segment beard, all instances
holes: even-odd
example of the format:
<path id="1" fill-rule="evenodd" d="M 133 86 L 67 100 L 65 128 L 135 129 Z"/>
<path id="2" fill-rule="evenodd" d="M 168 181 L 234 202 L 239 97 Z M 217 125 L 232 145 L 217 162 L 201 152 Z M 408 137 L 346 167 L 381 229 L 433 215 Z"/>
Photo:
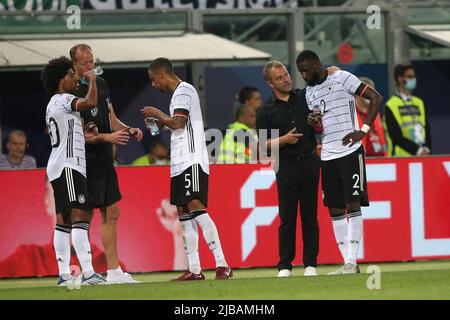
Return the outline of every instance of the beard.
<path id="1" fill-rule="evenodd" d="M 305 80 L 308 85 L 310 86 L 314 86 L 319 83 L 320 79 L 320 74 L 317 70 L 313 75 L 311 79 L 307 81 Z"/>

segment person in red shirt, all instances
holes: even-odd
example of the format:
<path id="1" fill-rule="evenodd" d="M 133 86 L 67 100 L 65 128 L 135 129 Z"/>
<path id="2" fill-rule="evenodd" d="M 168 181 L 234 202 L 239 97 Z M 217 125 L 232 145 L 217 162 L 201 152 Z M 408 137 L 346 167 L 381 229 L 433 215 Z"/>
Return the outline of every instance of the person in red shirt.
<path id="1" fill-rule="evenodd" d="M 362 141 L 365 151 L 367 157 L 381 156 L 379 157 L 387 156 L 387 147 L 383 124 L 380 114 L 378 114 L 374 123 L 374 124 L 365 137 Z M 365 123 L 367 116 L 369 101 L 360 96 L 355 96 L 355 100 L 357 111 L 358 118 L 360 126 Z M 360 77 L 359 79 L 364 83 L 375 89 L 375 85 L 373 81 L 366 77 Z"/>

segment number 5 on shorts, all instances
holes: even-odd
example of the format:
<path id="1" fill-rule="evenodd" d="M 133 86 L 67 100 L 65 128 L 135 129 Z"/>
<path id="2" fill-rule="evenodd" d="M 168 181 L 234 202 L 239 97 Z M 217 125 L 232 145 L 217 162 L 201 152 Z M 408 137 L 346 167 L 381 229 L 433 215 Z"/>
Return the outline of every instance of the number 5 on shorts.
<path id="1" fill-rule="evenodd" d="M 188 189 L 189 189 L 191 185 L 191 181 L 190 177 L 191 175 L 190 173 L 186 173 L 184 177 L 185 179 L 185 188 Z"/>

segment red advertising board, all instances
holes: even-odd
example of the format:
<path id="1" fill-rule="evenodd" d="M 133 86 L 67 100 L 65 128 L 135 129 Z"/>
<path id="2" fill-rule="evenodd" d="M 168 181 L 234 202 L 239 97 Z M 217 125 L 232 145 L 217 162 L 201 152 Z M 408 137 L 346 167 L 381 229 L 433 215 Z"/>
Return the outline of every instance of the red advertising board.
<path id="1" fill-rule="evenodd" d="M 368 159 L 367 164 L 368 187 L 371 206 L 363 209 L 364 225 L 364 235 L 359 257 L 362 262 L 415 260 L 420 259 L 450 258 L 450 157 Z M 208 211 L 217 225 L 228 263 L 233 267 L 250 267 L 275 266 L 278 261 L 278 237 L 277 232 L 279 223 L 275 177 L 274 172 L 257 165 L 211 165 Z M 185 260 L 179 225 L 173 208 L 166 203 L 169 197 L 169 167 L 121 167 L 117 169 L 123 198 L 120 204 L 121 213 L 118 228 L 119 255 L 123 267 L 129 272 L 144 272 L 180 269 L 184 268 Z M 43 169 L 22 171 L 0 171 L 0 196 L 2 207 L 0 230 L 0 277 L 40 276 L 57 275 L 57 267 L 52 245 L 54 219 Z M 320 249 L 318 264 L 340 263 L 341 259 L 335 241 L 328 213 L 319 198 Z M 98 271 L 104 272 L 106 268 L 99 231 L 100 225 L 99 213 L 96 212 L 89 235 L 93 244 L 94 265 Z M 200 235 L 200 254 L 202 265 L 206 269 L 215 267 L 213 258 Z M 293 264 L 301 264 L 302 248 L 301 232 L 298 228 L 298 254 Z"/>

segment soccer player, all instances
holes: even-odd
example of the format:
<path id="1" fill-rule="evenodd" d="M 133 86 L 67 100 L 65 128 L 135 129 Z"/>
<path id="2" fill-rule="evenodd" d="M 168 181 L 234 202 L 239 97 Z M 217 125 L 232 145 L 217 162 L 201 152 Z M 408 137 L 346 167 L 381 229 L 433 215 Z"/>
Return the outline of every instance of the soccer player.
<path id="1" fill-rule="evenodd" d="M 68 281 L 71 277 L 70 268 L 70 237 L 82 269 L 82 284 L 101 284 L 106 282 L 101 276 L 95 272 L 92 263 L 92 253 L 88 235 L 89 223 L 87 196 L 85 148 L 84 134 L 80 115 L 80 111 L 91 109 L 97 104 L 97 95 L 96 76 L 91 72 L 84 75 L 89 83 L 89 89 L 85 98 L 78 98 L 70 93 L 76 88 L 77 80 L 70 60 L 65 57 L 60 57 L 49 62 L 43 70 L 41 78 L 47 92 L 53 94 L 47 106 L 46 113 L 46 122 L 50 136 L 52 150 L 47 167 L 47 176 L 54 190 L 55 205 L 57 214 L 57 222 L 54 235 L 54 244 L 59 270 L 58 286 L 66 286 Z"/>
<path id="2" fill-rule="evenodd" d="M 324 204 L 328 207 L 331 217 L 336 240 L 344 261 L 344 265 L 336 271 L 329 274 L 350 274 L 359 273 L 359 268 L 356 261 L 363 230 L 361 206 L 369 206 L 366 178 L 364 152 L 361 142 L 373 124 L 379 111 L 382 100 L 382 96 L 372 88 L 362 82 L 351 73 L 341 70 L 329 75 L 315 52 L 306 50 L 299 54 L 296 60 L 297 68 L 308 85 L 306 89 L 306 99 L 310 110 L 318 109 L 321 113 L 313 112 L 308 115 L 308 124 L 315 126 L 321 120 L 323 129 L 321 158 L 322 162 L 322 186 L 324 194 Z M 366 122 L 359 128 L 354 96 L 358 95 L 370 101 Z"/>
<path id="3" fill-rule="evenodd" d="M 138 141 L 142 140 L 143 134 L 139 128 L 133 128 L 126 125 L 117 118 L 111 100 L 108 85 L 104 79 L 97 77 L 97 98 L 98 102 L 96 108 L 80 113 L 85 123 L 94 123 L 98 129 L 99 134 L 86 138 L 86 152 L 87 170 L 90 212 L 91 219 L 95 208 L 99 208 L 101 213 L 101 237 L 104 248 L 108 267 L 106 280 L 112 283 L 136 283 L 131 275 L 121 269 L 119 262 L 117 244 L 117 222 L 120 214 L 118 203 L 121 199 L 117 175 L 114 167 L 113 150 L 113 144 L 126 145 L 130 135 L 135 137 Z M 88 86 L 82 75 L 94 69 L 94 59 L 91 47 L 85 44 L 78 44 L 70 49 L 70 55 L 73 61 L 75 71 L 80 79 L 78 86 L 80 95 L 86 94 Z"/>
<path id="4" fill-rule="evenodd" d="M 204 130 L 199 98 L 197 91 L 193 86 L 179 79 L 174 72 L 172 64 L 167 58 L 158 58 L 150 64 L 148 71 L 149 78 L 154 88 L 161 91 L 169 91 L 173 92 L 170 104 L 170 117 L 154 107 L 145 107 L 141 110 L 145 117 L 156 117 L 160 126 L 167 126 L 171 131 L 171 157 L 170 161 L 171 173 L 171 203 L 177 206 L 179 219 L 182 225 L 185 248 L 188 257 L 189 269 L 175 280 L 204 280 L 198 252 L 198 235 L 197 222 L 202 229 L 204 238 L 213 254 L 216 262 L 216 279 L 228 279 L 232 277 L 232 272 L 225 259 L 216 226 L 206 210 L 207 204 L 209 161 L 206 147 Z"/>

